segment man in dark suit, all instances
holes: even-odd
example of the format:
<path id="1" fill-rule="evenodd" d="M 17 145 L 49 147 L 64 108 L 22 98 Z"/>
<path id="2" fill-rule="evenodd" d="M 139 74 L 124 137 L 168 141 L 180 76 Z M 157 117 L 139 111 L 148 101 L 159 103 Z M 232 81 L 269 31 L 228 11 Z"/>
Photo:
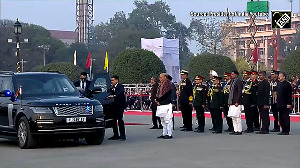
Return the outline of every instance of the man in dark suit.
<path id="1" fill-rule="evenodd" d="M 111 95 L 107 97 L 115 99 L 112 105 L 113 109 L 112 111 L 113 115 L 113 131 L 114 135 L 108 140 L 126 140 L 125 129 L 125 125 L 123 119 L 124 109 L 127 107 L 126 102 L 124 86 L 121 84 L 119 84 L 119 77 L 115 75 L 111 77 L 111 81 L 112 85 L 111 90 Z M 120 137 L 118 131 L 118 127 L 119 125 Z"/>
<path id="2" fill-rule="evenodd" d="M 80 75 L 80 80 L 79 80 L 75 82 L 74 81 L 75 88 L 76 86 L 79 90 L 81 95 L 82 96 L 86 97 L 88 92 L 89 87 L 91 83 L 91 81 L 88 81 L 87 78 L 87 74 L 86 72 L 82 72 Z"/>
<path id="3" fill-rule="evenodd" d="M 151 102 L 152 116 L 153 127 L 149 128 L 152 129 L 162 129 L 161 121 L 159 117 L 156 116 L 157 106 L 156 102 L 155 101 L 158 88 L 159 84 L 157 83 L 157 79 L 154 77 L 151 78 L 151 83 L 152 87 L 150 93 L 151 93 L 151 97 L 150 97 L 152 104 Z M 158 125 L 159 123 L 159 127 Z"/>
<path id="4" fill-rule="evenodd" d="M 277 89 L 277 104 L 279 112 L 279 121 L 282 128 L 282 132 L 280 133 L 277 134 L 279 135 L 289 135 L 290 129 L 290 122 L 289 111 L 292 106 L 292 88 L 290 83 L 286 81 L 286 75 L 284 72 L 280 72 L 279 75 L 279 81 Z"/>
<path id="5" fill-rule="evenodd" d="M 179 102 L 181 109 L 184 127 L 181 131 L 192 131 L 192 99 L 193 101 L 192 92 L 193 92 L 192 83 L 188 78 L 188 71 L 184 70 L 181 71 L 181 75 L 182 81 L 180 82 L 179 89 L 179 93 L 178 91 L 179 97 Z"/>
<path id="6" fill-rule="evenodd" d="M 270 88 L 270 84 L 266 79 L 266 71 L 261 71 L 259 74 L 259 82 L 257 90 L 257 104 L 259 109 L 260 117 L 262 122 L 262 126 L 259 132 L 256 133 L 258 134 L 269 134 L 270 119 L 269 116 L 269 100 Z"/>
<path id="7" fill-rule="evenodd" d="M 277 105 L 277 89 L 279 81 L 278 79 L 279 71 L 273 70 L 271 74 L 272 76 L 272 80 L 270 81 L 271 97 L 271 110 L 273 114 L 274 120 L 274 129 L 270 131 L 272 132 L 279 132 L 280 130 L 279 121 L 279 117 Z"/>
<path id="8" fill-rule="evenodd" d="M 230 93 L 229 92 L 228 103 L 229 107 L 232 106 L 238 107 L 241 108 L 242 102 L 242 94 L 243 84 L 241 80 L 237 78 L 239 74 L 238 71 L 234 70 L 231 74 Z M 228 114 L 232 119 L 233 122 L 234 132 L 230 133 L 230 135 L 242 135 L 242 131 L 241 114 L 241 110 L 239 113 L 234 115 Z"/>

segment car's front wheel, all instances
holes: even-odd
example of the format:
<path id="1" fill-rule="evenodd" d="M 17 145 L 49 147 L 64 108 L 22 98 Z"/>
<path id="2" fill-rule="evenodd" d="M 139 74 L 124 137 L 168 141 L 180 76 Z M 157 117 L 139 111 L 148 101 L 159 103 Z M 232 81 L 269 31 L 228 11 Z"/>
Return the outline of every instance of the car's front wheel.
<path id="1" fill-rule="evenodd" d="M 100 130 L 102 131 L 99 131 L 96 133 L 85 138 L 86 143 L 89 145 L 98 145 L 102 144 L 102 143 L 104 139 L 105 133 L 105 129 L 104 128 Z"/>
<path id="2" fill-rule="evenodd" d="M 33 148 L 36 146 L 37 140 L 32 136 L 28 121 L 26 117 L 24 116 L 20 118 L 18 124 L 18 128 L 17 133 L 18 137 L 18 141 L 20 148 L 24 149 Z"/>

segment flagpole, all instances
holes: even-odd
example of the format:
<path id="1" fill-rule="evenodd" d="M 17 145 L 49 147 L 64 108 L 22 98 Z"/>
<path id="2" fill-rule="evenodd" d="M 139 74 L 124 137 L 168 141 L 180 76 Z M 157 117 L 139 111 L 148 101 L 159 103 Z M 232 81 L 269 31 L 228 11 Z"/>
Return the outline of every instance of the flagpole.
<path id="1" fill-rule="evenodd" d="M 92 80 L 92 67 L 93 65 L 92 60 L 94 59 L 91 58 L 90 62 L 91 60 L 90 73 L 90 80 Z"/>

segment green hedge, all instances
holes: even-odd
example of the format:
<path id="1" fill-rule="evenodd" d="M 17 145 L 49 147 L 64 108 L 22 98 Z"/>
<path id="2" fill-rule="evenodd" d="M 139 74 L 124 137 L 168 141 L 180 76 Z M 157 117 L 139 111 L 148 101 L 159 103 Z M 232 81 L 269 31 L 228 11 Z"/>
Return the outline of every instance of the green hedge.
<path id="1" fill-rule="evenodd" d="M 79 76 L 82 71 L 83 73 L 83 69 L 79 68 L 81 67 L 76 66 L 71 63 L 67 62 L 61 62 L 57 63 L 54 63 L 48 64 L 44 66 L 38 66 L 30 70 L 33 72 L 40 72 L 55 71 L 63 73 L 73 82 L 79 79 Z"/>
<path id="2" fill-rule="evenodd" d="M 190 79 L 194 78 L 196 75 L 200 75 L 204 77 L 207 81 L 209 78 L 209 74 L 210 70 L 215 70 L 218 74 L 219 76 L 223 77 L 224 72 L 230 72 L 237 69 L 235 65 L 232 60 L 228 57 L 220 55 L 216 55 L 208 53 L 206 53 L 198 55 L 191 60 L 188 66 L 188 70 L 190 71 Z"/>
<path id="3" fill-rule="evenodd" d="M 110 71 L 110 75 L 118 75 L 121 83 L 133 83 L 150 82 L 150 77 L 154 76 L 158 77 L 160 73 L 165 72 L 165 67 L 162 61 L 152 52 L 140 49 L 127 49 L 129 50 L 125 50 L 117 55 L 112 64 Z"/>
<path id="4" fill-rule="evenodd" d="M 293 76 L 294 75 L 299 76 L 300 74 L 300 50 L 299 52 L 298 50 L 293 52 L 285 58 L 282 63 L 280 68 L 281 70 L 282 71 L 287 73 L 289 78 Z"/>

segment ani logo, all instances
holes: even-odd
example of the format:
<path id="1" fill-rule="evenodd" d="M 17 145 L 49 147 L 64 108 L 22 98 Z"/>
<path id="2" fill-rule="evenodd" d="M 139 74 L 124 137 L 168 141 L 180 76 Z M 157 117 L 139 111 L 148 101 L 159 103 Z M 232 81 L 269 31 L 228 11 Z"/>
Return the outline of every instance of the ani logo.
<path id="1" fill-rule="evenodd" d="M 273 29 L 276 28 L 284 29 L 291 28 L 291 11 L 272 11 L 272 27 Z"/>

